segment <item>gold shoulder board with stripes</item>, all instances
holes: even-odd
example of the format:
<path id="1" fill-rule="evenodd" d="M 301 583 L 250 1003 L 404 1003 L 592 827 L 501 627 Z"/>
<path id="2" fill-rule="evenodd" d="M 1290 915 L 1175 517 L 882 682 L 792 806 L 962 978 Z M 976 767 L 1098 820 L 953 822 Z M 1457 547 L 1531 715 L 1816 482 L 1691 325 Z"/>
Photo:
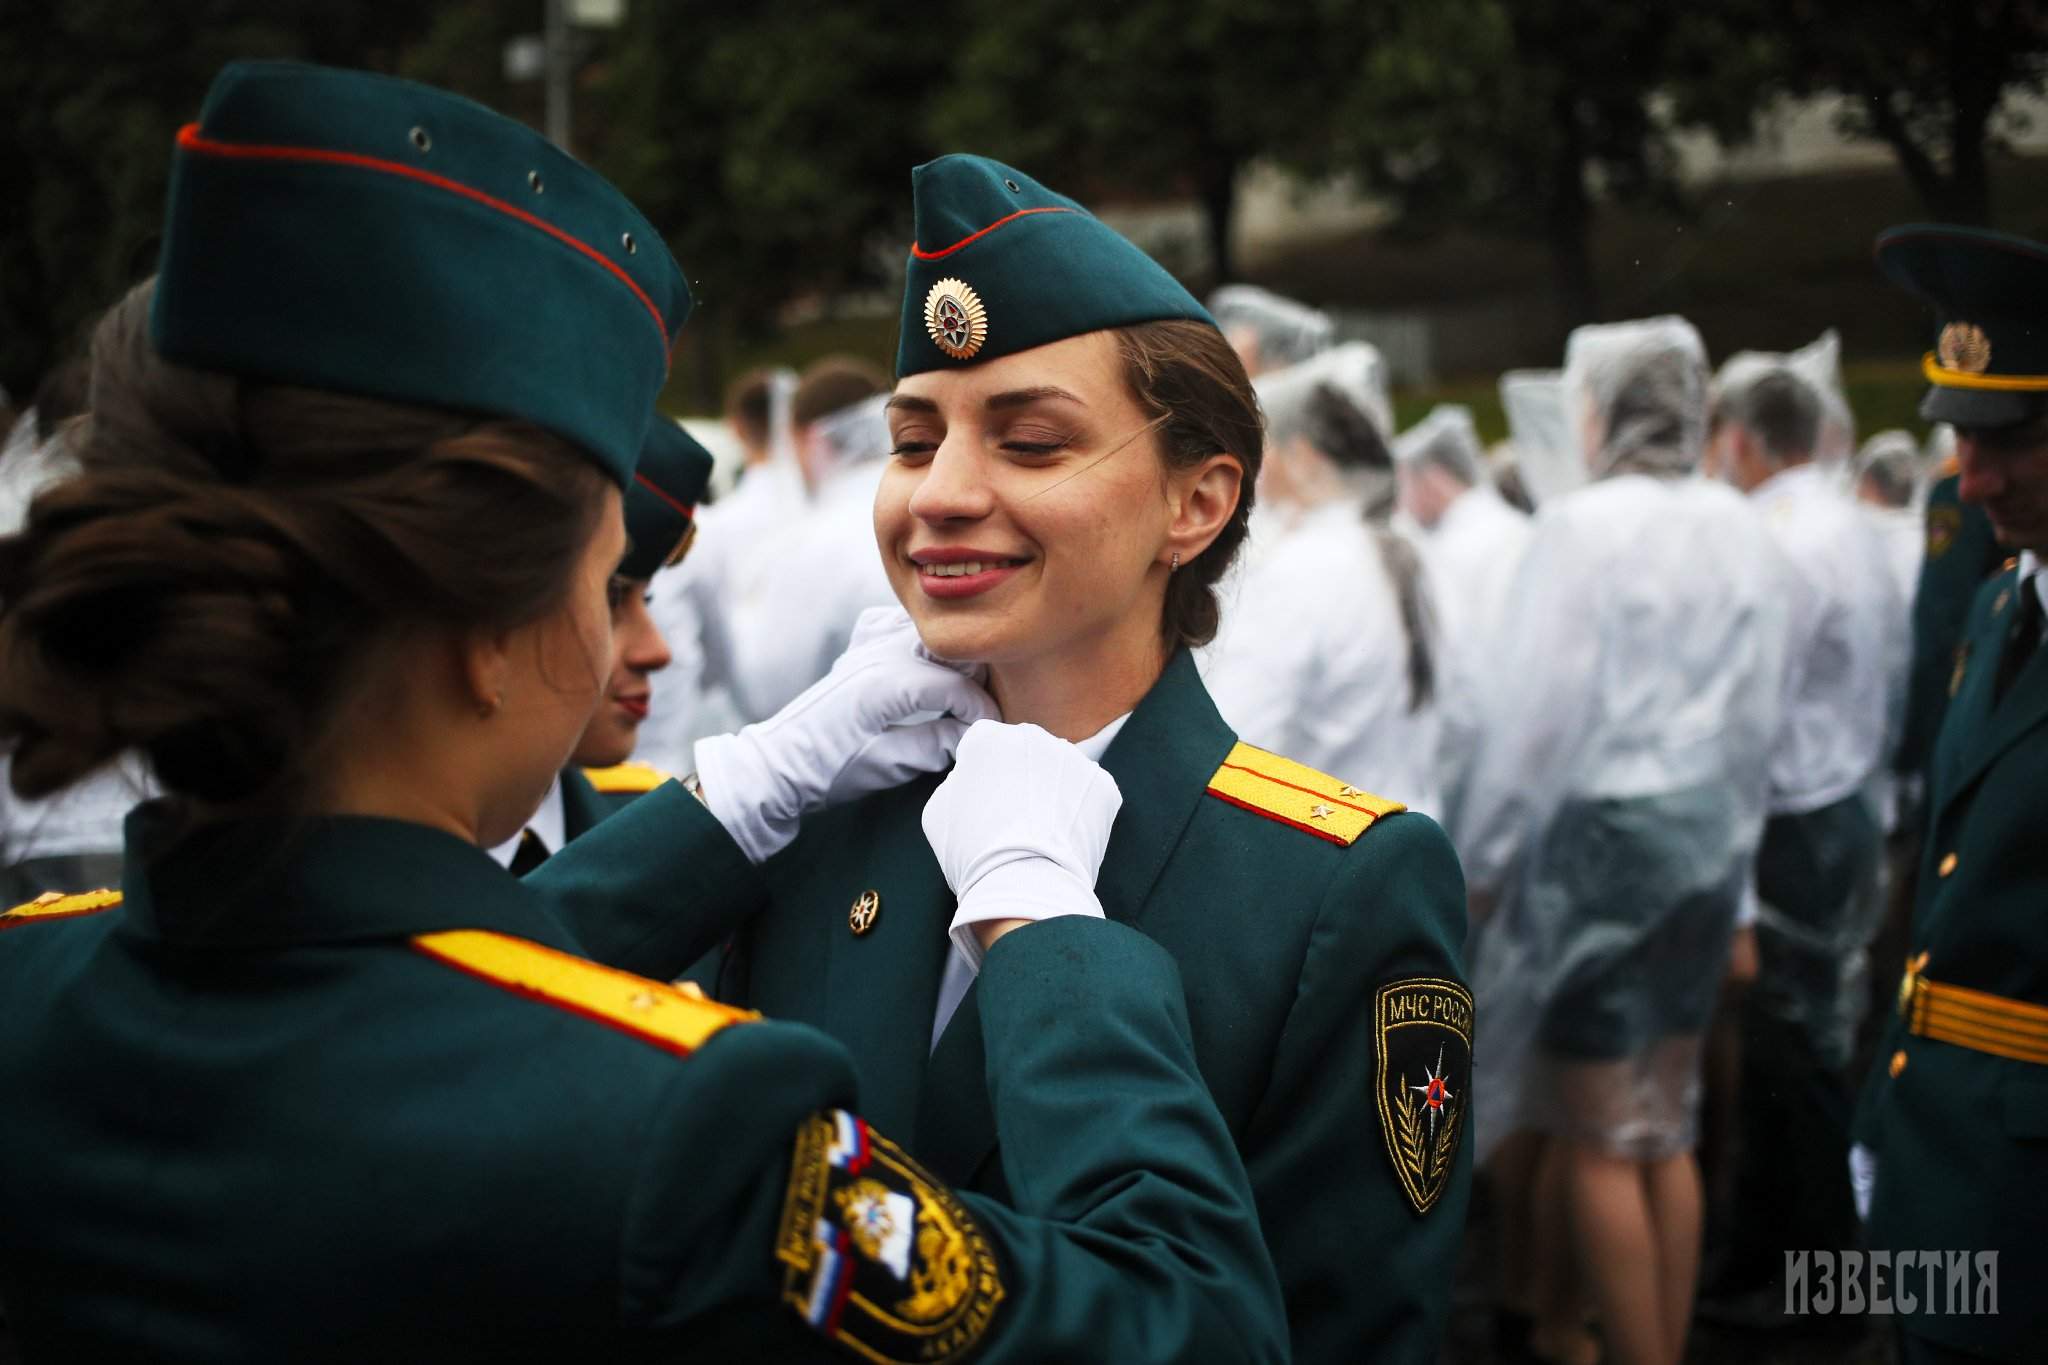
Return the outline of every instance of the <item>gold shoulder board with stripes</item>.
<path id="1" fill-rule="evenodd" d="M 1407 809 L 1403 804 L 1377 797 L 1308 767 L 1240 742 L 1236 745 L 1210 781 L 1207 792 L 1214 797 L 1347 847 L 1383 816 Z"/>
<path id="2" fill-rule="evenodd" d="M 0 913 L 0 928 L 13 927 L 25 923 L 87 915 L 101 912 L 122 904 L 122 891 L 115 889 L 102 889 L 88 892 L 71 894 L 47 892 L 31 901 Z"/>
<path id="3" fill-rule="evenodd" d="M 413 946 L 428 956 L 510 992 L 598 1022 L 685 1057 L 724 1027 L 761 1018 L 759 1014 L 707 1000 L 695 986 L 678 987 L 618 970 L 523 939 L 480 930 L 458 930 L 415 936 Z"/>
<path id="4" fill-rule="evenodd" d="M 649 765 L 630 761 L 609 767 L 584 769 L 584 775 L 598 792 L 606 794 L 634 794 L 647 792 L 673 779 L 671 775 Z"/>

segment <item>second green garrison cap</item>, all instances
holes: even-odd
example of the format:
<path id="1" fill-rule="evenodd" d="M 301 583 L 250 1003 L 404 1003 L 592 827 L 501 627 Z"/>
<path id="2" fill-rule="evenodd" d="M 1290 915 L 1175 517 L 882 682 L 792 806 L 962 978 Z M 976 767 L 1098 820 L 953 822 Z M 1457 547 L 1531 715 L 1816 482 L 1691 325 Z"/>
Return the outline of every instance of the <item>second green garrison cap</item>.
<path id="1" fill-rule="evenodd" d="M 1208 312 L 1167 270 L 1072 199 L 1052 191 L 1020 172 L 987 158 L 956 153 L 918 167 L 913 172 L 915 241 L 910 249 L 896 369 L 897 377 L 977 363 L 1085 333 L 1151 321 L 1182 318 L 1216 326 Z"/>
<path id="2" fill-rule="evenodd" d="M 616 572 L 627 579 L 647 580 L 663 568 L 680 561 L 694 541 L 696 506 L 701 500 L 713 469 L 713 456 L 675 422 L 657 412 L 649 426 L 632 482 L 626 488 L 623 507 L 629 546 Z"/>
<path id="3" fill-rule="evenodd" d="M 1920 224 L 1890 228 L 1879 235 L 1874 252 L 1886 276 L 1933 307 L 1940 325 L 1935 349 L 1923 358 L 1923 372 L 1932 385 L 1920 408 L 1922 417 L 1966 427 L 2000 427 L 2025 422 L 2048 410 L 2048 245 L 2006 234 L 1955 226 Z"/>
<path id="4" fill-rule="evenodd" d="M 682 271 L 647 220 L 608 182 L 525 126 L 456 95 L 404 80 L 293 63 L 240 62 L 216 77 L 199 117 L 177 136 L 151 334 L 159 353 L 174 362 L 269 380 L 533 422 L 581 447 L 623 486 L 628 482 L 691 299 Z"/>

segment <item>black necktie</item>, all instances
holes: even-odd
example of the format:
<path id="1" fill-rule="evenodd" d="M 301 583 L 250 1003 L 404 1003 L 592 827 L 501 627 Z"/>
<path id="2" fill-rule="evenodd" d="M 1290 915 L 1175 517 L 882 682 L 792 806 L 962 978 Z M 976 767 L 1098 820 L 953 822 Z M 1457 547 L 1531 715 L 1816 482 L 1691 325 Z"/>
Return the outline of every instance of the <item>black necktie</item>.
<path id="1" fill-rule="evenodd" d="M 509 866 L 513 875 L 522 877 L 546 861 L 549 855 L 545 842 L 529 827 L 522 834 L 519 845 Z"/>
<path id="2" fill-rule="evenodd" d="M 1994 695 L 1994 705 L 2003 698 L 2018 675 L 2039 649 L 2043 632 L 2043 608 L 2032 575 L 2018 582 L 2014 617 L 1999 662 Z"/>

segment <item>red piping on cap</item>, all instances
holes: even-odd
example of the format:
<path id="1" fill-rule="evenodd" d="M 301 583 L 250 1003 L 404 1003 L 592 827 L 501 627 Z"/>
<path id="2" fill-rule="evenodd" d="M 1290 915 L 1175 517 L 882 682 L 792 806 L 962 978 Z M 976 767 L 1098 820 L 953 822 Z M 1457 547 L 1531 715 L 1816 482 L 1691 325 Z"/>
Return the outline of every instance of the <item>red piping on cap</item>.
<path id="1" fill-rule="evenodd" d="M 916 259 L 931 261 L 940 259 L 958 251 L 999 228 L 1019 218 L 1033 214 L 1075 212 L 1072 208 L 1061 206 L 1021 209 L 1006 216 L 946 248 L 934 251 L 925 251 L 914 242 L 910 251 Z"/>
<path id="2" fill-rule="evenodd" d="M 634 475 L 635 481 L 688 520 L 694 520 L 694 506 L 681 501 L 658 486 L 644 475 L 636 471 Z"/>
<path id="3" fill-rule="evenodd" d="M 196 122 L 181 127 L 176 139 L 178 147 L 186 152 L 232 158 L 340 165 L 401 176 L 461 196 L 534 227 L 593 260 L 624 284 L 646 308 L 662 339 L 665 372 L 669 365 L 671 342 L 662 314 L 639 284 L 610 258 L 581 240 L 534 215 L 462 183 L 403 163 L 329 149 L 228 143 L 205 138 Z"/>

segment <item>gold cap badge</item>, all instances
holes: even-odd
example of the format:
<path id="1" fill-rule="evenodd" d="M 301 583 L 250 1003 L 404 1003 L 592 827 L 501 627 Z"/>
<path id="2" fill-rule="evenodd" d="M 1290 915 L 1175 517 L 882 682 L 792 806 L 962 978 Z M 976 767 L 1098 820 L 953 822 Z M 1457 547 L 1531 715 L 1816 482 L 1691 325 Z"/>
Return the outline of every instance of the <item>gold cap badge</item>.
<path id="1" fill-rule="evenodd" d="M 951 358 L 964 360 L 973 357 L 984 345 L 989 330 L 986 310 L 975 289 L 957 278 L 944 278 L 933 285 L 927 295 L 924 312 L 928 332 L 935 345 Z"/>
<path id="2" fill-rule="evenodd" d="M 1937 341 L 1937 355 L 1941 364 L 1949 369 L 1971 374 L 1982 374 L 1989 368 L 1992 352 L 1991 340 L 1982 328 L 1970 322 L 1952 322 L 1943 328 Z"/>

